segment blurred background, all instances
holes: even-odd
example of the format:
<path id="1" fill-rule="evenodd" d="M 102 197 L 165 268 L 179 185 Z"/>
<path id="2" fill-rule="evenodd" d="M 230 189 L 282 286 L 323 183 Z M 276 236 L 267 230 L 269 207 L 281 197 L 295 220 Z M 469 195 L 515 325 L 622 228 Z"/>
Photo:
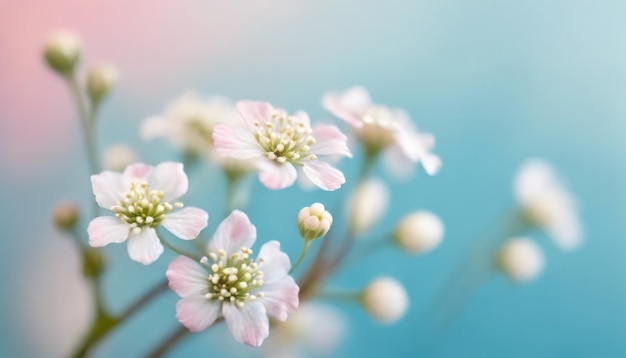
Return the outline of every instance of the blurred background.
<path id="1" fill-rule="evenodd" d="M 80 275 L 79 257 L 71 241 L 52 227 L 50 213 L 57 201 L 72 200 L 89 209 L 92 198 L 79 123 L 65 84 L 45 67 L 40 51 L 49 32 L 62 28 L 79 32 L 84 45 L 83 70 L 103 61 L 118 65 L 121 81 L 102 108 L 99 128 L 101 149 L 120 142 L 132 145 L 142 161 L 154 164 L 164 160 L 178 160 L 177 153 L 167 141 L 142 142 L 137 134 L 141 120 L 164 111 L 166 104 L 186 90 L 238 99 L 262 99 L 293 111 L 304 109 L 316 120 L 333 120 L 319 105 L 323 92 L 361 85 L 369 90 L 375 102 L 406 109 L 420 129 L 433 133 L 444 164 L 440 174 L 430 178 L 422 171 L 408 181 L 393 181 L 390 207 L 377 232 L 388 232 L 406 212 L 423 208 L 438 214 L 446 224 L 444 243 L 429 255 L 411 257 L 391 248 L 346 271 L 332 282 L 337 287 L 360 288 L 382 273 L 402 280 L 411 298 L 411 308 L 404 318 L 390 327 L 378 326 L 356 305 L 340 304 L 348 328 L 335 356 L 372 356 L 376 355 L 454 357 L 626 356 L 626 141 L 626 1 L 538 1 L 456 0 L 428 1 L 188 1 L 25 1 L 0 3 L 0 193 L 3 246 L 0 252 L 0 356 L 63 356 L 76 343 L 88 324 L 91 307 L 88 288 Z M 456 269 L 473 242 L 515 207 L 511 183 L 519 164 L 534 156 L 552 162 L 580 202 L 586 242 L 576 252 L 564 253 L 540 235 L 536 236 L 546 255 L 546 271 L 532 284 L 519 286 L 496 274 L 472 296 L 458 320 L 434 339 L 427 317 L 437 290 Z M 299 208 L 319 200 L 332 207 L 342 194 L 301 191 L 297 186 L 276 193 L 266 190 L 253 179 L 253 200 L 247 211 L 259 232 L 259 240 L 280 239 L 292 259 L 301 250 L 294 219 Z M 94 352 L 96 356 L 141 356 L 178 324 L 174 316 L 175 294 L 168 292 L 111 336 Z M 116 313 L 161 278 L 173 256 L 169 253 L 147 268 L 128 259 L 125 244 L 105 248 L 110 260 L 105 279 L 107 305 Z M 204 168 L 191 174 L 190 204 L 210 212 L 208 233 L 212 233 L 221 219 L 224 181 Z M 170 353 L 174 356 L 206 354 L 221 356 L 236 346 L 215 345 L 226 334 L 218 329 L 191 336 Z M 357 162 L 345 161 L 340 165 L 349 179 L 356 174 Z M 375 175 L 392 181 L 380 167 Z"/>

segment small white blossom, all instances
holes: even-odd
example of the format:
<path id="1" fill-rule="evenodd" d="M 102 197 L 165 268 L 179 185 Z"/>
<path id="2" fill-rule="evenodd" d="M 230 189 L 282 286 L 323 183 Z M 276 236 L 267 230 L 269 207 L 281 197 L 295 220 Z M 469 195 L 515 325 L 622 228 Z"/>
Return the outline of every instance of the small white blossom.
<path id="1" fill-rule="evenodd" d="M 410 253 L 426 253 L 438 246 L 442 239 L 444 234 L 444 226 L 439 217 L 429 212 L 423 211 L 419 211 L 406 216 L 399 223 L 394 236 L 396 243 L 404 250 Z"/>
<path id="2" fill-rule="evenodd" d="M 332 225 L 333 219 L 330 213 L 326 211 L 324 205 L 320 203 L 315 203 L 310 206 L 302 208 L 298 215 L 298 226 L 301 236 L 306 240 L 313 240 L 326 235 Z"/>
<path id="3" fill-rule="evenodd" d="M 403 286 L 395 279 L 388 277 L 381 277 L 370 283 L 362 293 L 361 301 L 363 306 L 370 315 L 379 322 L 383 324 L 391 324 L 402 318 L 408 309 L 409 303 L 408 296 Z"/>
<path id="4" fill-rule="evenodd" d="M 506 242 L 500 250 L 498 256 L 498 260 L 500 267 L 505 274 L 512 279 L 520 283 L 527 282 L 534 280 L 543 270 L 545 261 L 543 253 L 538 245 L 533 241 L 527 238 L 514 238 Z"/>

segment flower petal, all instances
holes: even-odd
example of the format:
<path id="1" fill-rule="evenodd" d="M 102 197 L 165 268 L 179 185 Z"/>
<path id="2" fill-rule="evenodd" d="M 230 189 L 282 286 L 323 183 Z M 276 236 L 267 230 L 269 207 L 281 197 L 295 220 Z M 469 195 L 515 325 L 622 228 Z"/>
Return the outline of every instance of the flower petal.
<path id="1" fill-rule="evenodd" d="M 102 247 L 112 243 L 120 243 L 124 241 L 128 238 L 130 229 L 129 225 L 116 217 L 108 216 L 102 216 L 94 219 L 90 222 L 87 229 L 88 233 L 90 246 L 95 247 Z"/>
<path id="2" fill-rule="evenodd" d="M 209 244 L 209 252 L 216 252 L 221 249 L 225 251 L 229 255 L 238 252 L 244 247 L 249 248 L 253 245 L 256 239 L 256 228 L 250 221 L 246 214 L 238 210 L 234 210 L 228 217 L 221 222 L 216 231 L 212 240 Z"/>
<path id="3" fill-rule="evenodd" d="M 264 295 L 260 300 L 266 308 L 267 314 L 283 322 L 287 319 L 288 315 L 296 310 L 299 304 L 299 287 L 291 276 L 283 276 L 282 279 L 272 281 L 268 283 L 264 282 L 263 286 L 260 289 Z"/>
<path id="4" fill-rule="evenodd" d="M 177 320 L 192 332 L 198 332 L 204 330 L 214 323 L 218 316 L 220 310 L 221 302 L 213 301 L 209 300 L 202 296 L 193 296 L 184 298 L 178 301 L 176 305 L 176 316 Z"/>
<path id="5" fill-rule="evenodd" d="M 263 124 L 272 118 L 272 113 L 273 109 L 272 105 L 266 102 L 254 101 L 242 100 L 244 101 L 238 101 L 236 104 L 237 109 L 242 116 L 244 120 L 251 129 L 253 128 L 256 122 Z"/>
<path id="6" fill-rule="evenodd" d="M 304 124 L 306 128 L 310 128 L 310 118 L 308 114 L 306 112 L 302 111 L 299 111 L 294 114 L 294 115 L 298 121 Z"/>
<path id="7" fill-rule="evenodd" d="M 271 282 L 276 279 L 280 279 L 287 275 L 290 268 L 291 267 L 290 260 L 286 253 L 282 252 L 280 248 L 280 243 L 274 240 L 266 243 L 262 246 L 259 252 L 257 262 L 259 262 L 258 267 L 264 274 L 264 282 L 266 283 Z"/>
<path id="8" fill-rule="evenodd" d="M 153 228 L 143 227 L 139 233 L 140 234 L 131 233 L 129 237 L 127 247 L 129 256 L 133 260 L 141 263 L 147 265 L 157 260 L 163 252 L 163 247 L 159 240 L 155 231 Z"/>
<path id="9" fill-rule="evenodd" d="M 92 187 L 95 199 L 99 206 L 108 210 L 118 202 L 123 196 L 126 189 L 123 184 L 122 179 L 122 174 L 111 171 L 104 171 L 99 174 L 92 175 L 91 178 Z"/>
<path id="10" fill-rule="evenodd" d="M 260 160 L 257 164 L 259 171 L 259 179 L 267 188 L 275 190 L 283 189 L 292 185 L 295 181 L 297 177 L 297 173 L 295 167 L 290 163 L 278 164 L 272 161 L 266 160 Z"/>
<path id="11" fill-rule="evenodd" d="M 234 337 L 238 342 L 254 346 L 260 346 L 264 340 L 269 334 L 269 320 L 264 305 L 258 301 L 246 301 L 242 307 L 237 307 L 236 305 L 228 303 L 223 304 L 222 309 L 225 320 L 228 327 Z"/>
<path id="12" fill-rule="evenodd" d="M 133 179 L 138 180 L 146 180 L 152 172 L 154 168 L 150 165 L 143 163 L 134 163 L 136 164 L 129 165 L 124 171 L 122 175 L 124 183 L 124 185 L 129 185 Z"/>
<path id="13" fill-rule="evenodd" d="M 150 140 L 161 137 L 167 137 L 170 127 L 166 118 L 158 116 L 154 116 L 148 118 L 142 122 L 140 129 L 140 137 L 144 140 Z"/>
<path id="14" fill-rule="evenodd" d="M 439 156 L 431 153 L 425 153 L 420 157 L 420 161 L 425 170 L 429 175 L 433 175 L 437 174 L 440 169 L 442 165 L 442 162 Z"/>
<path id="15" fill-rule="evenodd" d="M 384 158 L 383 163 L 386 169 L 395 177 L 402 180 L 406 180 L 414 174 L 415 170 L 415 162 L 407 157 L 399 146 L 393 145 L 383 152 Z"/>
<path id="16" fill-rule="evenodd" d="M 207 290 L 208 286 L 207 280 L 208 274 L 206 270 L 197 262 L 185 256 L 180 256 L 170 263 L 166 272 L 166 275 L 169 282 L 169 286 L 175 293 L 184 298 L 196 295 L 201 295 Z"/>
<path id="17" fill-rule="evenodd" d="M 213 132 L 214 147 L 217 153 L 226 156 L 241 160 L 246 160 L 260 157 L 262 155 L 262 151 L 255 141 L 253 135 L 249 132 L 236 127 L 221 124 L 214 127 Z"/>
<path id="18" fill-rule="evenodd" d="M 156 166 L 148 179 L 151 189 L 158 190 L 162 190 L 164 193 L 164 201 L 173 201 L 179 198 L 187 192 L 188 188 L 188 178 L 184 171 L 183 164 L 174 162 L 163 162 Z"/>
<path id="19" fill-rule="evenodd" d="M 309 161 L 304 165 L 303 170 L 309 179 L 319 187 L 324 190 L 333 191 L 341 187 L 342 184 L 346 181 L 343 173 L 329 164 L 318 160 L 312 160 L 314 161 Z"/>
<path id="20" fill-rule="evenodd" d="M 322 102 L 323 107 L 337 117 L 345 121 L 352 127 L 359 128 L 363 125 L 362 117 L 358 114 L 363 111 L 371 102 L 368 92 L 363 87 L 354 87 L 342 94 L 333 93 L 327 94 L 323 97 Z"/>
<path id="21" fill-rule="evenodd" d="M 311 152 L 317 155 L 322 155 L 337 156 L 342 155 L 348 157 L 353 157 L 347 145 L 347 137 L 336 126 L 330 125 L 318 125 L 313 128 L 312 134 L 316 141 L 315 144 L 311 145 Z"/>
<path id="22" fill-rule="evenodd" d="M 193 207 L 188 207 L 172 213 L 168 213 L 162 223 L 163 226 L 169 231 L 178 237 L 184 240 L 190 240 L 196 238 L 199 234 L 208 224 L 208 213 L 201 209 Z"/>

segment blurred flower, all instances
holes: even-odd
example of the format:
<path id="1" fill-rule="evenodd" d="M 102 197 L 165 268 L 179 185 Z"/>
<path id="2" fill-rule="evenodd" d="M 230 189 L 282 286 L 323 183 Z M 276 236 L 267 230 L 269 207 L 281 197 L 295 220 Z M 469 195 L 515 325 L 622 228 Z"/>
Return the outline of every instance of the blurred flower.
<path id="1" fill-rule="evenodd" d="M 525 218 L 532 224 L 544 228 L 556 244 L 563 249 L 570 250 L 579 247 L 582 242 L 582 230 L 577 206 L 575 200 L 558 179 L 552 167 L 545 161 L 538 159 L 533 159 L 525 162 L 516 175 L 514 187 L 515 193 L 521 205 Z"/>
<path id="2" fill-rule="evenodd" d="M 498 262 L 500 267 L 505 274 L 512 279 L 518 282 L 528 282 L 533 280 L 540 274 L 544 267 L 544 256 L 539 246 L 533 241 L 527 238 L 514 238 L 505 243 L 500 250 L 498 257 Z"/>
<path id="3" fill-rule="evenodd" d="M 124 170 L 129 165 L 136 162 L 137 158 L 135 153 L 133 149 L 129 146 L 124 144 L 117 144 L 112 146 L 108 147 L 104 154 L 104 166 L 107 170 L 111 170 L 120 172 Z"/>
<path id="4" fill-rule="evenodd" d="M 208 248 L 209 254 L 198 263 L 184 256 L 180 256 L 171 263 L 166 274 L 169 281 L 170 288 L 182 298 L 176 305 L 177 319 L 192 332 L 201 331 L 212 325 L 221 313 L 230 331 L 238 342 L 258 347 L 269 334 L 269 322 L 268 315 L 280 321 L 285 321 L 289 313 L 295 311 L 299 304 L 298 293 L 299 289 L 294 280 L 288 274 L 290 263 L 288 256 L 280 250 L 280 242 L 271 241 L 263 245 L 256 260 L 250 257 L 253 252 L 250 248 L 256 240 L 256 228 L 250 222 L 245 213 L 236 210 L 231 213 L 219 226 Z"/>
<path id="5" fill-rule="evenodd" d="M 281 110 L 275 109 L 267 102 L 238 101 L 237 107 L 248 127 L 246 130 L 233 126 L 223 125 L 216 126 L 213 133 L 216 151 L 220 154 L 242 160 L 254 159 L 260 172 L 259 177 L 261 182 L 270 189 L 281 189 L 291 186 L 297 177 L 296 167 L 300 167 L 309 180 L 324 190 L 336 190 L 346 181 L 343 173 L 327 163 L 319 160 L 318 155 L 352 157 L 346 143 L 347 139 L 339 129 L 331 125 L 318 125 L 311 130 L 309 117 L 305 112 L 299 112 L 292 116 Z"/>
<path id="6" fill-rule="evenodd" d="M 75 203 L 68 202 L 63 202 L 56 205 L 53 210 L 52 215 L 53 223 L 60 229 L 65 230 L 69 230 L 73 229 L 79 218 L 79 210 Z"/>
<path id="7" fill-rule="evenodd" d="M 81 56 L 82 48 L 78 35 L 72 32 L 65 30 L 60 30 L 50 35 L 47 40 L 44 47 L 44 57 L 49 66 L 58 73 L 64 75 L 69 75 L 73 72 Z"/>
<path id="8" fill-rule="evenodd" d="M 362 293 L 361 302 L 368 313 L 379 322 L 383 324 L 390 324 L 395 322 L 404 316 L 408 308 L 409 303 L 407 294 L 403 286 L 395 279 L 388 277 L 381 277 L 371 282 Z"/>
<path id="9" fill-rule="evenodd" d="M 228 99 L 220 97 L 213 97 L 206 101 L 197 94 L 189 91 L 176 99 L 166 108 L 165 115 L 150 117 L 143 122 L 140 131 L 141 136 L 145 141 L 161 137 L 166 137 L 177 147 L 194 154 L 208 154 L 213 146 L 212 134 L 215 125 L 219 123 L 234 123 L 240 121 L 240 116 L 233 105 Z"/>
<path id="10" fill-rule="evenodd" d="M 324 356 L 330 356 L 343 337 L 346 329 L 345 319 L 342 314 L 331 306 L 308 302 L 302 305 L 283 323 L 276 323 L 273 327 L 272 333 L 265 342 L 262 347 L 263 356 L 275 358 L 291 358 L 305 356 L 309 354 Z"/>
<path id="11" fill-rule="evenodd" d="M 315 203 L 310 206 L 302 208 L 298 215 L 298 226 L 301 236 L 306 240 L 313 240 L 326 235 L 332 225 L 333 219 L 330 213 L 326 211 L 324 205 L 320 203 Z"/>
<path id="12" fill-rule="evenodd" d="M 435 175 L 441 166 L 440 158 L 430 152 L 434 146 L 435 140 L 431 134 L 418 132 L 411 122 L 407 113 L 398 109 L 391 109 L 387 107 L 372 103 L 367 90 L 361 87 L 354 87 L 343 93 L 330 93 L 323 96 L 322 103 L 325 109 L 346 122 L 353 128 L 364 147 L 368 155 L 373 156 L 384 150 L 386 154 L 385 162 L 391 170 L 400 175 L 406 176 L 413 167 L 412 163 L 421 163 L 424 168 L 429 175 Z"/>
<path id="13" fill-rule="evenodd" d="M 90 97 L 93 103 L 99 103 L 102 99 L 106 97 L 117 83 L 119 78 L 119 72 L 115 66 L 110 64 L 103 64 L 95 67 L 90 70 L 87 76 L 87 89 Z"/>
<path id="14" fill-rule="evenodd" d="M 96 201 L 100 207 L 113 211 L 116 217 L 104 216 L 93 219 L 88 226 L 89 242 L 92 247 L 101 247 L 113 243 L 120 243 L 128 239 L 128 252 L 131 259 L 144 264 L 151 264 L 163 253 L 163 247 L 154 229 L 161 225 L 181 239 L 188 240 L 196 238 L 202 229 L 207 226 L 208 214 L 203 210 L 191 207 L 176 211 L 172 209 L 183 207 L 181 202 L 173 202 L 188 191 L 188 180 L 181 163 L 165 162 L 154 167 L 141 163 L 132 164 L 122 173 L 106 171 L 91 177 L 92 186 Z"/>
<path id="15" fill-rule="evenodd" d="M 370 179 L 359 184 L 352 196 L 349 203 L 350 225 L 350 230 L 356 235 L 366 231 L 373 227 L 380 219 L 387 209 L 389 201 L 389 189 L 382 181 L 374 179 Z"/>
<path id="16" fill-rule="evenodd" d="M 442 239 L 444 234 L 444 227 L 439 217 L 429 212 L 423 211 L 412 213 L 404 217 L 397 226 L 394 236 L 395 242 L 405 251 L 411 253 L 423 253 L 428 252 L 438 246 Z"/>

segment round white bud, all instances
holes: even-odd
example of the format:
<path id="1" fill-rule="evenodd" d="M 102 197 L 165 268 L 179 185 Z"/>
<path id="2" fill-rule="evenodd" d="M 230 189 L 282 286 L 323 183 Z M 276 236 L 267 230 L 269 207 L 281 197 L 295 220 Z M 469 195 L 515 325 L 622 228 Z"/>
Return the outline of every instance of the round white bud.
<path id="1" fill-rule="evenodd" d="M 425 253 L 431 251 L 440 244 L 444 235 L 444 226 L 439 217 L 429 212 L 423 211 L 418 211 L 410 214 L 404 217 L 397 226 L 394 236 L 395 242 L 405 251 L 411 253 Z"/>
<path id="2" fill-rule="evenodd" d="M 409 303 L 408 296 L 403 286 L 395 279 L 388 277 L 381 277 L 371 282 L 362 293 L 361 302 L 366 311 L 376 320 L 380 323 L 385 324 L 391 324 L 403 317 L 407 310 Z"/>
<path id="3" fill-rule="evenodd" d="M 137 158 L 135 153 L 133 149 L 129 146 L 124 144 L 118 144 L 108 147 L 104 154 L 104 165 L 105 169 L 110 170 L 121 172 L 129 165 L 137 162 Z"/>
<path id="4" fill-rule="evenodd" d="M 119 77 L 119 72 L 115 66 L 108 64 L 103 64 L 97 66 L 90 70 L 87 76 L 87 89 L 90 97 L 93 103 L 97 103 L 110 93 L 113 87 L 117 84 Z"/>
<path id="5" fill-rule="evenodd" d="M 349 207 L 350 211 L 350 230 L 356 235 L 368 230 L 374 226 L 380 219 L 387 209 L 389 200 L 389 188 L 381 181 L 373 179 L 361 183 L 355 191 L 351 199 Z"/>
<path id="6" fill-rule="evenodd" d="M 77 206 L 73 203 L 69 202 L 63 202 L 56 205 L 53 210 L 52 215 L 52 219 L 54 224 L 60 229 L 65 230 L 72 230 L 78 221 L 79 217 L 79 210 Z"/>
<path id="7" fill-rule="evenodd" d="M 538 245 L 533 241 L 527 238 L 514 238 L 505 243 L 498 254 L 498 262 L 500 267 L 505 274 L 513 280 L 521 283 L 531 281 L 537 277 L 543 269 L 545 264 L 544 254 Z"/>
<path id="8" fill-rule="evenodd" d="M 302 208 L 298 215 L 298 226 L 301 236 L 306 240 L 313 240 L 323 236 L 329 231 L 333 221 L 331 214 L 327 211 L 325 209 L 324 205 L 320 203 L 315 203 L 310 206 Z"/>
<path id="9" fill-rule="evenodd" d="M 62 30 L 51 34 L 48 38 L 44 46 L 44 57 L 49 66 L 57 72 L 63 75 L 69 75 L 73 72 L 81 56 L 82 48 L 79 38 L 75 33 L 68 31 Z"/>

